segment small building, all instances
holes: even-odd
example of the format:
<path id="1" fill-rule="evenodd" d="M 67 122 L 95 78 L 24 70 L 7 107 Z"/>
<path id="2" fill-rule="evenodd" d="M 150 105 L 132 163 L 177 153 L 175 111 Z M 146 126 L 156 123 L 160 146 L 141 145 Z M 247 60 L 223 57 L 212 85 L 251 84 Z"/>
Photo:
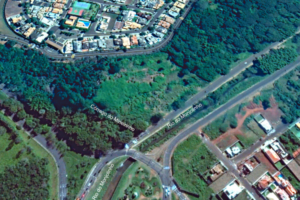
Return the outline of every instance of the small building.
<path id="1" fill-rule="evenodd" d="M 166 16 L 162 19 L 165 21 L 171 24 L 174 24 L 176 20 L 174 18 L 167 16 Z"/>
<path id="2" fill-rule="evenodd" d="M 229 199 L 233 199 L 240 193 L 241 193 L 244 188 L 239 185 L 237 181 L 235 181 L 231 183 L 224 188 L 223 191 L 227 196 Z"/>
<path id="3" fill-rule="evenodd" d="M 36 28 L 35 27 L 31 27 L 28 29 L 27 30 L 24 34 L 25 37 L 27 38 L 34 32 Z"/>
<path id="4" fill-rule="evenodd" d="M 89 45 L 90 51 L 91 49 L 94 50 L 98 48 L 98 46 L 97 42 L 95 39 L 94 41 L 90 41 Z"/>
<path id="5" fill-rule="evenodd" d="M 65 22 L 66 25 L 73 26 L 75 23 L 77 19 L 77 17 L 75 16 L 70 16 L 69 19 L 68 18 Z"/>
<path id="6" fill-rule="evenodd" d="M 122 45 L 127 48 L 130 48 L 130 39 L 127 37 L 123 37 L 122 40 Z"/>
<path id="7" fill-rule="evenodd" d="M 158 26 L 156 29 L 157 32 L 160 32 L 165 34 L 165 32 L 166 34 L 168 30 L 165 28 L 161 26 Z"/>
<path id="8" fill-rule="evenodd" d="M 135 16 L 136 16 L 136 12 L 132 11 L 128 11 L 128 12 L 125 16 L 125 21 L 132 21 Z"/>
<path id="9" fill-rule="evenodd" d="M 153 35 L 157 37 L 162 38 L 164 37 L 164 34 L 156 31 L 155 32 L 154 30 Z"/>
<path id="10" fill-rule="evenodd" d="M 139 17 L 141 18 L 138 19 L 138 23 L 142 25 L 146 25 L 147 23 L 147 19 Z"/>
<path id="11" fill-rule="evenodd" d="M 54 9 L 53 8 L 51 12 L 53 13 L 60 14 L 64 13 L 63 12 L 63 10 L 61 9 L 55 8 Z"/>
<path id="12" fill-rule="evenodd" d="M 134 34 L 131 38 L 131 45 L 138 45 L 139 44 L 138 41 L 136 34 L 135 36 Z"/>
<path id="13" fill-rule="evenodd" d="M 73 48 L 75 52 L 81 52 L 82 50 L 82 42 L 80 41 L 73 41 Z"/>
<path id="14" fill-rule="evenodd" d="M 40 21 L 45 24 L 49 26 L 53 26 L 54 25 L 54 21 L 49 18 L 45 17 L 43 17 Z"/>
<path id="15" fill-rule="evenodd" d="M 48 33 L 44 32 L 41 33 L 41 35 L 40 33 L 36 39 L 36 41 L 40 43 L 45 40 L 48 36 Z"/>
<path id="16" fill-rule="evenodd" d="M 235 181 L 235 178 L 233 176 L 228 173 L 225 173 L 216 180 L 209 185 L 209 187 L 213 190 L 215 194 L 218 194 L 220 192 L 229 185 Z"/>
<path id="17" fill-rule="evenodd" d="M 162 0 L 158 0 L 157 4 L 152 8 L 158 10 L 160 8 L 164 5 L 164 1 Z"/>
<path id="18" fill-rule="evenodd" d="M 89 42 L 88 41 L 84 41 L 83 43 L 82 41 L 82 52 L 86 52 L 89 51 L 90 46 L 89 48 Z"/>
<path id="19" fill-rule="evenodd" d="M 174 6 L 178 7 L 176 8 L 184 9 L 186 5 L 178 1 L 174 3 Z"/>
<path id="20" fill-rule="evenodd" d="M 138 40 L 139 46 L 146 46 L 146 41 L 144 39 L 140 39 Z"/>
<path id="21" fill-rule="evenodd" d="M 275 164 L 276 163 L 281 160 L 278 154 L 272 149 L 269 149 L 265 151 L 265 152 L 267 156 L 271 161 L 271 162 Z"/>
<path id="22" fill-rule="evenodd" d="M 112 41 L 114 41 L 114 45 L 119 46 L 123 45 L 122 44 L 122 40 L 120 38 L 116 38 Z"/>
<path id="23" fill-rule="evenodd" d="M 108 39 L 104 41 L 106 42 L 106 48 L 109 49 L 114 49 L 115 48 L 114 44 L 113 39 Z"/>
<path id="24" fill-rule="evenodd" d="M 171 25 L 171 24 L 165 21 L 161 20 L 158 24 L 158 26 L 160 26 L 164 28 L 169 29 L 169 28 Z"/>
<path id="25" fill-rule="evenodd" d="M 100 39 L 96 42 L 98 42 L 98 47 L 101 48 L 106 48 L 106 44 L 104 40 Z"/>
<path id="26" fill-rule="evenodd" d="M 175 18 L 180 14 L 177 12 L 175 12 L 171 10 L 169 10 L 168 14 L 173 17 Z"/>
<path id="27" fill-rule="evenodd" d="M 125 24 L 126 25 L 122 28 L 127 29 L 141 29 L 142 28 L 141 24 L 135 23 L 137 22 L 132 22 L 126 21 Z"/>
<path id="28" fill-rule="evenodd" d="M 12 18 L 12 22 L 13 24 L 17 24 L 18 22 L 22 20 L 22 17 L 20 16 L 18 17 Z"/>
<path id="29" fill-rule="evenodd" d="M 60 3 L 53 3 L 52 6 L 54 8 L 63 9 L 64 8 L 64 4 Z"/>
<path id="30" fill-rule="evenodd" d="M 53 41 L 54 40 L 47 39 L 46 42 L 47 44 L 59 50 L 62 50 L 64 46 L 62 43 Z"/>
<path id="31" fill-rule="evenodd" d="M 267 134 L 270 134 L 275 132 L 275 128 L 274 130 L 271 125 L 268 121 L 268 120 L 264 118 L 261 114 L 258 115 L 253 118 L 257 121 L 257 122 L 263 129 Z"/>

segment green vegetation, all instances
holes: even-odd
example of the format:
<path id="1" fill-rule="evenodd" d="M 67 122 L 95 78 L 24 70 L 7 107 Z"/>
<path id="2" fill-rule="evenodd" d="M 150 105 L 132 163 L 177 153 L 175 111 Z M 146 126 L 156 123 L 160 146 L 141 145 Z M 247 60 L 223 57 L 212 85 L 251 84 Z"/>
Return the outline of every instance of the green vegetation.
<path id="1" fill-rule="evenodd" d="M 107 190 L 110 183 L 115 175 L 117 171 L 117 170 L 121 165 L 128 157 L 124 156 L 125 157 L 119 157 L 115 159 L 109 163 L 101 170 L 100 174 L 98 174 L 97 178 L 86 197 L 87 200 L 95 200 L 91 197 L 95 196 L 98 197 L 95 199 L 102 199 Z M 106 180 L 101 186 L 100 184 L 104 179 L 107 174 L 108 173 L 108 178 L 106 178 Z M 113 168 L 112 166 L 111 170 L 109 174 L 108 172 L 110 167 L 113 163 Z"/>
<path id="2" fill-rule="evenodd" d="M 112 198 L 112 199 L 121 200 L 126 198 L 127 196 L 130 200 L 133 199 L 137 199 L 137 197 L 135 197 L 134 192 L 137 192 L 139 197 L 140 196 L 142 195 L 150 199 L 154 200 L 158 200 L 158 199 L 154 197 L 157 196 L 162 195 L 162 186 L 160 182 L 159 178 L 152 174 L 151 173 L 149 168 L 145 165 L 141 163 L 137 162 L 135 162 L 124 172 Z"/>
<path id="3" fill-rule="evenodd" d="M 96 164 L 98 160 L 86 156 L 82 156 L 79 154 L 74 153 L 76 152 L 67 151 L 64 155 L 64 160 L 66 164 L 66 168 L 68 176 L 68 197 L 71 199 L 75 199 L 83 184 L 86 178 L 92 167 Z"/>
<path id="4" fill-rule="evenodd" d="M 231 64 L 239 59 L 239 54 L 247 52 L 254 53 L 260 51 L 269 44 L 276 41 L 280 41 L 292 35 L 300 24 L 298 13 L 300 10 L 299 2 L 296 0 L 287 1 L 273 0 L 271 3 L 267 0 L 253 1 L 255 0 L 236 1 L 218 0 L 209 2 L 206 0 L 201 0 L 194 3 L 193 8 L 186 18 L 183 22 L 173 39 L 165 49 L 169 54 L 174 62 L 183 69 L 195 74 L 202 79 L 209 82 L 215 79 L 218 75 L 227 73 Z"/>
<path id="5" fill-rule="evenodd" d="M 280 142 L 284 145 L 285 149 L 289 152 L 290 155 L 293 155 L 293 151 L 294 152 L 299 149 L 300 145 L 300 140 L 289 130 L 284 133 L 284 134 L 280 136 Z"/>
<path id="6" fill-rule="evenodd" d="M 21 166 L 26 168 L 32 166 L 36 166 L 37 170 L 46 171 L 45 176 L 35 179 L 34 177 L 26 176 L 30 174 L 25 174 L 21 175 L 17 173 L 12 176 L 4 175 L 10 178 L 12 183 L 16 180 L 24 179 L 24 182 L 20 186 L 20 190 L 27 190 L 30 185 L 30 181 L 32 181 L 31 185 L 32 184 L 40 184 L 40 186 L 36 187 L 37 191 L 36 195 L 41 192 L 41 196 L 48 196 L 42 199 L 57 199 L 58 193 L 58 174 L 57 167 L 55 161 L 47 151 L 42 147 L 34 140 L 23 131 L 20 131 L 15 128 L 15 124 L 11 120 L 0 113 L 2 125 L 5 125 L 6 128 L 0 126 L 0 157 L 1 161 L 0 166 L 0 174 L 12 173 L 9 171 L 13 168 L 15 168 L 17 172 Z M 8 181 L 6 185 L 2 185 L 7 188 L 5 189 L 0 190 L 5 192 L 9 188 L 13 189 Z M 2 198 L 7 199 L 12 199 L 8 196 L 1 196 Z M 14 127 L 14 131 L 9 130 Z M 20 195 L 17 191 L 15 195 Z M 41 186 L 44 182 L 45 186 Z M 29 195 L 28 198 L 32 198 Z M 22 193 L 25 194 L 30 194 L 28 193 Z M 23 178 L 19 177 L 22 176 Z"/>
<path id="7" fill-rule="evenodd" d="M 48 162 L 46 158 L 33 158 L 29 160 L 23 160 L 19 161 L 16 165 L 12 166 L 8 166 L 0 176 L 1 183 L 0 188 L 1 192 L 0 197 L 2 199 L 34 199 L 38 197 L 42 199 L 49 199 L 49 185 L 47 184 L 49 181 L 49 172 L 47 168 Z M 26 150 L 22 151 L 25 152 Z"/>
<path id="8" fill-rule="evenodd" d="M 295 60 L 297 54 L 295 50 L 288 48 L 284 48 L 276 50 L 271 50 L 270 53 L 266 55 L 262 58 L 257 60 L 254 65 L 248 68 L 240 74 L 233 79 L 224 84 L 213 92 L 208 94 L 206 98 L 202 100 L 197 104 L 201 103 L 202 107 L 194 112 L 190 115 L 182 120 L 174 126 L 170 128 L 167 127 L 157 133 L 143 142 L 138 148 L 142 151 L 148 151 L 160 145 L 170 138 L 175 135 L 181 130 L 189 124 L 193 123 L 209 113 L 221 105 L 224 104 L 232 98 L 242 92 L 254 85 L 268 76 L 268 73 L 264 73 L 264 69 L 268 69 L 273 72 L 281 68 Z M 218 122 L 219 126 L 211 126 L 212 131 L 207 131 L 212 139 L 216 138 L 222 133 L 226 132 L 226 130 L 230 127 L 234 128 L 237 124 L 234 114 L 228 121 L 228 123 Z M 252 144 L 256 137 L 255 138 L 251 137 L 249 141 L 245 141 L 247 146 Z M 273 60 L 268 65 L 265 60 Z"/>
<path id="9" fill-rule="evenodd" d="M 206 147 L 202 142 L 198 135 L 192 135 L 186 140 L 180 144 L 178 146 L 175 150 L 172 159 L 172 163 L 174 175 L 174 178 L 181 188 L 187 191 L 195 193 L 199 195 L 199 198 L 196 198 L 189 195 L 190 199 L 210 199 L 213 192 L 208 186 L 202 177 L 205 171 L 209 170 L 218 161 L 214 156 Z"/>

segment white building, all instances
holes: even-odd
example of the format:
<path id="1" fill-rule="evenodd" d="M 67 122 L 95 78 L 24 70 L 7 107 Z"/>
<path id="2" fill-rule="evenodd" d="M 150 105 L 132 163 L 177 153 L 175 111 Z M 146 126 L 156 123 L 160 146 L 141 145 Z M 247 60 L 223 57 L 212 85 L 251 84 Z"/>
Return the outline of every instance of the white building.
<path id="1" fill-rule="evenodd" d="M 238 185 L 236 181 L 233 181 L 233 182 L 226 186 L 223 190 L 223 191 L 227 196 L 230 200 L 231 199 L 235 198 L 238 194 L 242 192 L 243 188 Z"/>
<path id="2" fill-rule="evenodd" d="M 44 32 L 43 32 L 37 37 L 36 41 L 40 43 L 48 37 L 48 33 Z"/>

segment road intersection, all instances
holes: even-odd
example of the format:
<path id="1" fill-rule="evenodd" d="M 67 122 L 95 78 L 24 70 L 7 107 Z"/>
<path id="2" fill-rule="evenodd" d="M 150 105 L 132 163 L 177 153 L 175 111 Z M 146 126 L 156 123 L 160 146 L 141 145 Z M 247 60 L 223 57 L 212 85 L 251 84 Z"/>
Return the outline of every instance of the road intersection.
<path id="1" fill-rule="evenodd" d="M 175 183 L 174 183 L 171 171 L 171 160 L 173 152 L 178 144 L 193 133 L 199 133 L 198 128 L 209 123 L 231 108 L 240 103 L 245 99 L 251 97 L 265 86 L 273 83 L 277 80 L 284 75 L 297 67 L 300 63 L 300 57 L 298 57 L 296 61 L 277 71 L 260 82 L 230 100 L 204 117 L 200 119 L 188 128 L 182 131 L 176 136 L 173 138 L 164 154 L 163 166 L 162 166 L 154 160 L 150 159 L 145 155 L 134 150 L 123 150 L 111 152 L 106 156 L 102 158 L 95 171 L 102 169 L 105 163 L 109 162 L 117 157 L 127 155 L 146 164 L 158 173 L 161 179 L 163 185 L 171 188 Z M 248 182 L 240 177 L 238 172 L 235 166 L 236 161 L 239 159 L 245 158 L 258 148 L 265 140 L 270 139 L 279 135 L 285 131 L 288 127 L 287 125 L 283 125 L 277 128 L 277 132 L 272 135 L 268 136 L 263 140 L 257 143 L 247 151 L 246 151 L 240 156 L 239 156 L 232 161 L 224 156 L 216 146 L 211 143 L 208 139 L 203 139 L 204 142 L 216 157 L 220 159 L 225 165 L 232 174 L 246 187 L 249 192 L 253 195 L 254 199 L 262 199 L 253 189 Z M 81 195 L 83 191 L 88 191 L 89 187 L 86 185 L 84 185 L 80 193 Z M 165 191 L 164 192 L 164 199 L 169 199 L 169 195 L 168 198 Z M 180 192 L 179 196 L 182 195 L 182 199 L 186 198 Z"/>

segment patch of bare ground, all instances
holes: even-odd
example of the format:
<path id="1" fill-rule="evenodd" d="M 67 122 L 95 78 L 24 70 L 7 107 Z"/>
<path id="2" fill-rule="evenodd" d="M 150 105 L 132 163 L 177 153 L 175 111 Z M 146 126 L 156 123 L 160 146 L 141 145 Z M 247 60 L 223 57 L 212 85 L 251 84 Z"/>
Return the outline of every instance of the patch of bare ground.
<path id="1" fill-rule="evenodd" d="M 270 98 L 270 103 L 271 107 L 266 109 L 267 110 L 264 109 L 261 102 L 260 102 L 259 106 L 251 101 L 248 105 L 243 108 L 243 111 L 245 111 L 245 114 L 243 115 L 240 113 L 236 113 L 235 117 L 237 118 L 238 124 L 236 128 L 231 128 L 226 132 L 214 140 L 213 141 L 214 144 L 218 144 L 220 142 L 224 140 L 232 135 L 244 135 L 243 131 L 242 130 L 243 124 L 246 118 L 256 113 L 260 113 L 274 126 L 276 126 L 279 122 L 280 124 L 280 120 L 282 113 L 278 107 L 278 105 L 273 97 Z"/>
<path id="2" fill-rule="evenodd" d="M 160 146 L 155 148 L 146 154 L 146 156 L 155 160 L 161 164 L 163 165 L 163 157 L 164 153 L 169 145 L 171 141 L 174 138 L 170 138 L 170 139 L 165 142 L 165 143 Z"/>

